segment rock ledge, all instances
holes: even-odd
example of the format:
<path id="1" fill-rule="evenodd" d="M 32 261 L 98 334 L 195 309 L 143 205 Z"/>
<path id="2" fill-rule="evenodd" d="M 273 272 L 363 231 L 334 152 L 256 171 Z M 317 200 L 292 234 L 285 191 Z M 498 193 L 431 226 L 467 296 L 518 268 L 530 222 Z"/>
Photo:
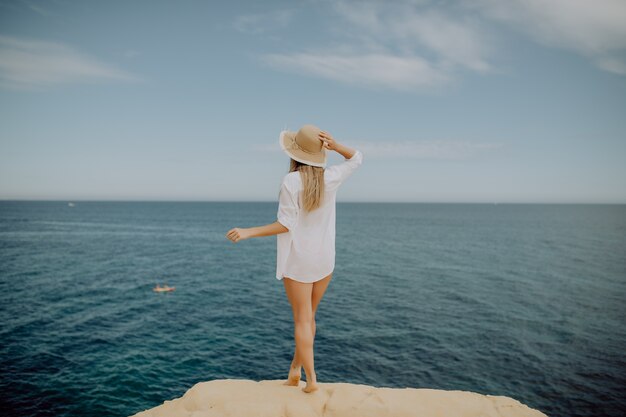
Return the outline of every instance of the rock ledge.
<path id="1" fill-rule="evenodd" d="M 268 380 L 256 381 L 241 379 L 224 379 L 197 383 L 180 398 L 166 401 L 161 405 L 136 414 L 132 417 L 311 417 L 418 417 L 522 417 L 548 417 L 510 397 L 486 395 L 466 391 L 419 388 L 393 388 L 344 383 L 318 383 L 320 389 L 310 395 L 302 392 L 305 382 L 301 381 L 299 387 L 283 385 L 284 380 Z"/>

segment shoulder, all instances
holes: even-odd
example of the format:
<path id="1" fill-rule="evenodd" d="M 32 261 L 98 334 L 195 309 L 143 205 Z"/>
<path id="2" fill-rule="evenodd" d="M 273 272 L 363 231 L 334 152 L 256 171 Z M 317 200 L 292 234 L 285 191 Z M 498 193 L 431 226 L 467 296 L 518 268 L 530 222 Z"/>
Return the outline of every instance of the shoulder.
<path id="1" fill-rule="evenodd" d="M 290 192 L 295 192 L 301 184 L 300 172 L 296 171 L 287 173 L 282 180 L 281 186 L 285 186 Z"/>

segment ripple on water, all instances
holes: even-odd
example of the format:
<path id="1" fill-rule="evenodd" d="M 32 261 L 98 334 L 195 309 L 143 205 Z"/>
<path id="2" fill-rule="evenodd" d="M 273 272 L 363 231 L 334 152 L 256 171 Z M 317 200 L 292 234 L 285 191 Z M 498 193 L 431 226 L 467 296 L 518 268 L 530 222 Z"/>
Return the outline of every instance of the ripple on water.
<path id="1" fill-rule="evenodd" d="M 622 416 L 626 407 L 621 391 L 626 384 L 626 364 L 623 357 L 626 284 L 623 255 L 626 239 L 625 207 L 595 206 L 398 204 L 344 204 L 338 205 L 336 270 L 317 313 L 316 370 L 321 381 L 361 383 L 378 386 L 458 389 L 512 397 L 551 416 Z M 75 416 L 87 409 L 97 415 L 129 415 L 179 396 L 198 381 L 221 378 L 275 379 L 284 377 L 294 352 L 292 313 L 281 283 L 274 278 L 275 242 L 274 237 L 233 245 L 222 236 L 234 224 L 262 224 L 277 214 L 275 204 L 197 203 L 82 203 L 71 210 L 59 203 L 0 202 L 0 338 L 1 387 L 11 407 L 29 415 Z M 151 288 L 158 282 L 177 286 L 172 294 L 155 294 Z"/>

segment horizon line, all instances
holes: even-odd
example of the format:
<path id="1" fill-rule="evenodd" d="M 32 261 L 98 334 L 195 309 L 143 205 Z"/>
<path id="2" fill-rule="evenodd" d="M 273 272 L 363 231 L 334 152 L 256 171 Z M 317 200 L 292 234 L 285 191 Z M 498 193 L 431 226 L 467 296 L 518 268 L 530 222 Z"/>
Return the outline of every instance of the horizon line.
<path id="1" fill-rule="evenodd" d="M 104 203 L 108 202 L 113 203 L 270 203 L 279 204 L 274 200 L 204 200 L 182 199 L 178 200 L 142 199 L 35 199 L 4 199 L 0 198 L 0 203 L 11 202 L 48 202 L 71 203 Z M 348 203 L 355 204 L 474 204 L 497 205 L 520 205 L 524 204 L 529 205 L 626 205 L 626 202 L 547 202 L 535 201 L 525 202 L 503 201 L 495 201 L 491 202 L 487 201 L 377 201 L 352 200 L 348 201 L 337 201 L 338 204 Z"/>

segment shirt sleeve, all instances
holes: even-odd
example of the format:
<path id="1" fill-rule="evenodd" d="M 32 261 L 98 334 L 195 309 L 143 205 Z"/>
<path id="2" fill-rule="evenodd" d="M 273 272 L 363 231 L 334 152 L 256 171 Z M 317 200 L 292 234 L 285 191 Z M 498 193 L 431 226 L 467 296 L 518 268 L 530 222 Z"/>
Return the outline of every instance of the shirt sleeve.
<path id="1" fill-rule="evenodd" d="M 277 215 L 277 221 L 291 231 L 297 223 L 298 209 L 296 198 L 283 181 L 280 189 L 279 198 L 279 205 Z"/>
<path id="2" fill-rule="evenodd" d="M 335 174 L 340 184 L 346 179 L 362 164 L 363 158 L 362 151 L 356 150 L 353 156 L 349 159 L 347 159 L 340 163 L 327 168 L 327 172 L 329 170 Z"/>

